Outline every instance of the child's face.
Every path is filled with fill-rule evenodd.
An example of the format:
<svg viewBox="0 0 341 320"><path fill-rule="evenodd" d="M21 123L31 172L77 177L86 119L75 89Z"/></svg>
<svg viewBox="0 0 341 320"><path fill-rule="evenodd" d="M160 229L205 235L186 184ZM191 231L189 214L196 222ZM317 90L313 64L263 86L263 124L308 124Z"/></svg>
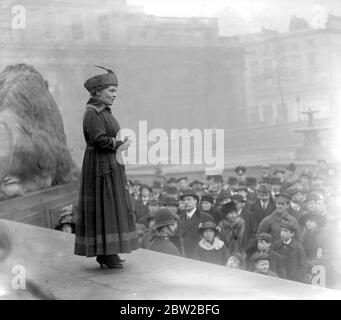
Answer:
<svg viewBox="0 0 341 320"><path fill-rule="evenodd" d="M255 269L259 272L265 274L267 274L269 270L269 261L267 260L261 260L257 261L255 265Z"/></svg>
<svg viewBox="0 0 341 320"><path fill-rule="evenodd" d="M203 233L204 239L209 242L212 242L214 238L215 234L213 230L211 229L205 229Z"/></svg>
<svg viewBox="0 0 341 320"><path fill-rule="evenodd" d="M212 204L208 201L202 201L201 203L202 209L206 212L211 210L212 206Z"/></svg>
<svg viewBox="0 0 341 320"><path fill-rule="evenodd" d="M271 243L266 242L268 241L262 240L258 240L258 250L262 252L267 251L270 249Z"/></svg>
<svg viewBox="0 0 341 320"><path fill-rule="evenodd" d="M233 256L232 256L228 259L227 263L227 267L231 268L235 268L238 269L240 265L240 263L238 259Z"/></svg>
<svg viewBox="0 0 341 320"><path fill-rule="evenodd" d="M280 235L282 240L287 241L288 241L293 237L294 233L291 231L285 228L281 228Z"/></svg>

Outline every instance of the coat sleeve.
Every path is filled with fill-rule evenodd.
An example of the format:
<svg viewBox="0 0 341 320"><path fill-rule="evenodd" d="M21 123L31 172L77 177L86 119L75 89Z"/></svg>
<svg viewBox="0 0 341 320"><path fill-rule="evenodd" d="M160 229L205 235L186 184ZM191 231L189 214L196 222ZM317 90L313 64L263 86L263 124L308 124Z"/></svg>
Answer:
<svg viewBox="0 0 341 320"><path fill-rule="evenodd" d="M278 255L277 264L277 268L276 272L280 278L285 279L287 279L287 275L286 270L284 263L284 259L282 255Z"/></svg>
<svg viewBox="0 0 341 320"><path fill-rule="evenodd" d="M114 150L116 142L114 138L107 135L104 125L98 113L94 110L90 109L91 110L87 110L84 121L85 129L89 135L90 140L92 144L95 148L107 150Z"/></svg>
<svg viewBox="0 0 341 320"><path fill-rule="evenodd" d="M303 283L307 282L307 270L306 259L304 250L303 246L299 243L298 244L297 258L298 260L298 268L296 276L296 280Z"/></svg>

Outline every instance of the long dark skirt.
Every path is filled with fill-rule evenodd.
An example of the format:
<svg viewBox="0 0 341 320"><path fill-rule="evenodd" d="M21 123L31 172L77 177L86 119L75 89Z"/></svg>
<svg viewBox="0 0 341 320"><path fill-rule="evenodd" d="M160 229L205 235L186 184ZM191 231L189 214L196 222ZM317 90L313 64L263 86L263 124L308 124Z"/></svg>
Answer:
<svg viewBox="0 0 341 320"><path fill-rule="evenodd" d="M96 155L94 150L87 150L84 157L82 171L80 186L78 215L76 227L75 254L90 257L101 255L108 255L116 253L128 253L138 248L138 244L135 221L135 215L132 208L128 191L124 166L117 163L111 169L108 173L98 175L98 164L96 160Z"/></svg>

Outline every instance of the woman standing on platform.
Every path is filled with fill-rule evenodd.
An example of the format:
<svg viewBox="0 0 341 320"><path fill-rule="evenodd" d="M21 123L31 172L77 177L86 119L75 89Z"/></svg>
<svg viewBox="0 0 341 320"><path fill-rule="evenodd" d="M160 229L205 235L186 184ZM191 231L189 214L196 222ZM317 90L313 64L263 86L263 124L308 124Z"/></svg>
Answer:
<svg viewBox="0 0 341 320"><path fill-rule="evenodd" d="M116 156L128 149L131 143L130 139L125 138L123 142L115 139L120 129L119 122L112 116L110 107L116 98L118 82L115 73L111 70L100 67L109 73L97 75L87 80L84 84L85 88L90 92L91 97L87 104L83 120L83 132L86 143L86 149L83 161L80 185L78 215L76 227L75 254L90 257L97 256L96 260L101 266L106 266L110 268L122 268L124 259L119 258L118 253L128 253L138 248L138 242L135 223L135 216L131 205L124 164L118 162Z"/></svg>

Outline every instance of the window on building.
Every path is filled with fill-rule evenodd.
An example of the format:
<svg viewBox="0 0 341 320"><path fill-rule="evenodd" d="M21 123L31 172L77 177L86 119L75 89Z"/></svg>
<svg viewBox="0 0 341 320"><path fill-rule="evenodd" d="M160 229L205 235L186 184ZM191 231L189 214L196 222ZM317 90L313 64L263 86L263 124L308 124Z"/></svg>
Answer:
<svg viewBox="0 0 341 320"><path fill-rule="evenodd" d="M100 15L98 18L98 26L99 38L102 40L108 40L110 35L110 31L109 17L106 15Z"/></svg>
<svg viewBox="0 0 341 320"><path fill-rule="evenodd" d="M71 20L72 38L75 40L80 40L84 38L83 25L82 20L82 16L78 14L74 14L71 16Z"/></svg>

